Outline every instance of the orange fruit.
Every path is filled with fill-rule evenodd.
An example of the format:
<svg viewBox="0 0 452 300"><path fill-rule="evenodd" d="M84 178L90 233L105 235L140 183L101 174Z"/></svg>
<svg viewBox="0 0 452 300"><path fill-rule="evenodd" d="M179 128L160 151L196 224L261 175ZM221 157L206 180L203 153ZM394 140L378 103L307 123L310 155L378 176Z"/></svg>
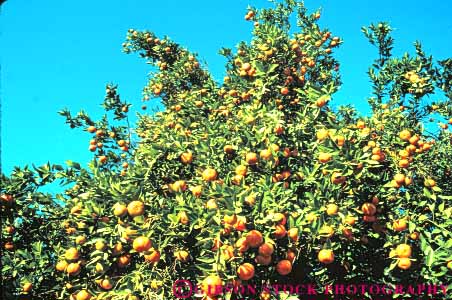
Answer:
<svg viewBox="0 0 452 300"><path fill-rule="evenodd" d="M66 269L68 265L68 263L64 260L62 260L57 263L55 267L57 271L62 272L64 272Z"/></svg>
<svg viewBox="0 0 452 300"><path fill-rule="evenodd" d="M327 163L332 159L332 155L329 153L327 153L321 152L318 157L318 158L321 163Z"/></svg>
<svg viewBox="0 0 452 300"><path fill-rule="evenodd" d="M226 262L234 257L234 248L231 246L229 245L222 249L221 254L223 257Z"/></svg>
<svg viewBox="0 0 452 300"><path fill-rule="evenodd" d="M399 258L407 258L411 257L412 251L411 246L407 244L399 244L396 248L396 253Z"/></svg>
<svg viewBox="0 0 452 300"><path fill-rule="evenodd" d="M292 262L295 260L296 256L296 255L295 251L289 249L286 255L286 259Z"/></svg>
<svg viewBox="0 0 452 300"><path fill-rule="evenodd" d="M104 155L100 155L102 156L99 156L99 162L102 164L106 163L108 159L108 157Z"/></svg>
<svg viewBox="0 0 452 300"><path fill-rule="evenodd" d="M350 216L346 216L344 220L345 223L352 226L356 223L356 218L352 216L348 215Z"/></svg>
<svg viewBox="0 0 452 300"><path fill-rule="evenodd" d="M243 263L242 266L241 264L237 270L238 277L242 280L249 280L253 278L255 273L255 269L253 265L249 263Z"/></svg>
<svg viewBox="0 0 452 300"><path fill-rule="evenodd" d="M32 283L28 282L24 283L24 284L22 288L23 292L27 293L31 291L33 286Z"/></svg>
<svg viewBox="0 0 452 300"><path fill-rule="evenodd" d="M280 93L283 95L287 95L289 93L289 89L287 87L283 87L282 89L281 87Z"/></svg>
<svg viewBox="0 0 452 300"><path fill-rule="evenodd" d="M190 221L186 211L180 211L178 215L179 221L181 224L185 225L189 224Z"/></svg>
<svg viewBox="0 0 452 300"><path fill-rule="evenodd" d="M257 154L253 152L249 152L248 154L247 152L245 159L248 165L253 165L257 164L258 160L258 158Z"/></svg>
<svg viewBox="0 0 452 300"><path fill-rule="evenodd" d="M99 251L103 251L104 250L106 246L104 241L103 240L100 240L96 241L95 245L95 249Z"/></svg>
<svg viewBox="0 0 452 300"><path fill-rule="evenodd" d="M398 219L400 220L395 220L393 223L393 228L395 231L399 231L399 232L407 229L407 223L405 219Z"/></svg>
<svg viewBox="0 0 452 300"><path fill-rule="evenodd" d="M183 164L190 164L193 160L193 154L190 152L185 152L180 155L180 159Z"/></svg>
<svg viewBox="0 0 452 300"><path fill-rule="evenodd" d="M298 240L299 236L299 232L298 228L294 227L293 227L288 230L288 235L291 240L295 242L296 241Z"/></svg>
<svg viewBox="0 0 452 300"><path fill-rule="evenodd" d="M173 183L168 185L169 189L174 192L182 192L186 190L187 189L187 185L185 181L183 180L178 180Z"/></svg>
<svg viewBox="0 0 452 300"><path fill-rule="evenodd" d="M273 216L273 220L277 222L277 223L281 225L285 225L287 221L287 220L286 216L282 213L275 213Z"/></svg>
<svg viewBox="0 0 452 300"><path fill-rule="evenodd" d="M411 266L411 260L408 258L400 258L397 265L400 269L405 270L409 269Z"/></svg>
<svg viewBox="0 0 452 300"><path fill-rule="evenodd" d="M259 247L263 242L263 237L262 233L256 230L251 230L246 236L246 240L249 246L253 248Z"/></svg>
<svg viewBox="0 0 452 300"><path fill-rule="evenodd" d="M452 269L452 261L448 261L447 264L447 268Z"/></svg>
<svg viewBox="0 0 452 300"><path fill-rule="evenodd" d="M221 278L217 275L209 275L203 280L201 285L201 289L205 295L209 297L213 297L218 295L222 293L223 282Z"/></svg>
<svg viewBox="0 0 452 300"><path fill-rule="evenodd" d="M258 253L263 256L270 256L272 255L274 251L274 246L270 243L266 242L259 246Z"/></svg>
<svg viewBox="0 0 452 300"><path fill-rule="evenodd" d="M77 260L80 256L80 254L77 248L72 247L72 248L67 249L65 253L65 258L68 260Z"/></svg>
<svg viewBox="0 0 452 300"><path fill-rule="evenodd" d="M426 179L424 182L424 186L430 188L435 187L436 185L436 184L435 180L431 179Z"/></svg>
<svg viewBox="0 0 452 300"><path fill-rule="evenodd" d="M399 162L399 167L403 168L407 168L410 164L409 160L405 159L401 159Z"/></svg>
<svg viewBox="0 0 452 300"><path fill-rule="evenodd" d="M233 154L234 152L234 147L231 145L225 145L224 148L224 152L228 154Z"/></svg>
<svg viewBox="0 0 452 300"><path fill-rule="evenodd" d="M148 254L144 255L145 261L149 263L157 263L160 259L160 255L159 251L156 250L152 248L150 250L150 254Z"/></svg>
<svg viewBox="0 0 452 300"><path fill-rule="evenodd" d="M118 266L122 268L125 267L130 264L131 259L130 254L126 254L124 255L123 255L119 257L118 256L117 262Z"/></svg>
<svg viewBox="0 0 452 300"><path fill-rule="evenodd" d="M187 262L190 258L190 254L185 250L178 250L180 251L176 251L175 254L176 259L182 262Z"/></svg>
<svg viewBox="0 0 452 300"><path fill-rule="evenodd" d="M409 141L410 137L411 139L411 135L410 131L406 130L402 130L399 134L400 139L401 139L405 141Z"/></svg>
<svg viewBox="0 0 452 300"><path fill-rule="evenodd" d="M328 225L324 225L320 230L319 233L324 236L328 238L331 238L334 234L334 228Z"/></svg>
<svg viewBox="0 0 452 300"><path fill-rule="evenodd" d="M142 201L136 200L131 202L130 202L127 207L128 214L132 217L140 216L144 214L144 208L145 210L144 204Z"/></svg>
<svg viewBox="0 0 452 300"><path fill-rule="evenodd" d="M235 168L235 172L237 175L246 176L247 172L247 167L243 165L239 165Z"/></svg>
<svg viewBox="0 0 452 300"><path fill-rule="evenodd" d="M102 289L106 290L110 290L114 287L113 286L112 282L108 279L104 279L100 281L99 285Z"/></svg>
<svg viewBox="0 0 452 300"><path fill-rule="evenodd" d="M194 197L199 198L202 194L202 186L200 185L196 186L195 186L191 188L191 191Z"/></svg>
<svg viewBox="0 0 452 300"><path fill-rule="evenodd" d="M76 244L81 245L85 244L87 240L88 239L84 236L77 236L75 240Z"/></svg>
<svg viewBox="0 0 452 300"><path fill-rule="evenodd" d="M276 239L280 239L286 236L287 232L283 224L278 224L274 226L276 227L275 228L273 234Z"/></svg>
<svg viewBox="0 0 452 300"><path fill-rule="evenodd" d="M371 216L375 215L376 211L377 211L376 206L372 203L366 202L368 203L364 203L361 208L362 212L366 215Z"/></svg>
<svg viewBox="0 0 452 300"><path fill-rule="evenodd" d="M271 264L272 260L272 257L270 256L265 256L260 254L255 257L255 261L257 264L264 265L266 266Z"/></svg>
<svg viewBox="0 0 452 300"><path fill-rule="evenodd" d="M332 263L334 260L334 254L332 250L328 249L323 249L319 251L318 255L318 259L321 263L328 264Z"/></svg>
<svg viewBox="0 0 452 300"><path fill-rule="evenodd" d="M399 174L394 175L394 180L397 184L401 184L400 185L405 183L405 175L403 174L397 173Z"/></svg>
<svg viewBox="0 0 452 300"><path fill-rule="evenodd" d="M346 181L346 177L344 176L341 175L343 174L336 172L334 172L331 177L331 182L334 184L341 184L345 182Z"/></svg>
<svg viewBox="0 0 452 300"><path fill-rule="evenodd" d="M83 290L79 291L76 295L76 300L87 300L91 299L92 295L87 291L86 290Z"/></svg>
<svg viewBox="0 0 452 300"><path fill-rule="evenodd" d="M209 199L206 203L206 208L210 210L218 209L218 206L216 201L213 197L212 199Z"/></svg>
<svg viewBox="0 0 452 300"><path fill-rule="evenodd" d="M95 130L97 130L95 126L89 126L87 129L87 130L89 133L93 133L97 131Z"/></svg>
<svg viewBox="0 0 452 300"><path fill-rule="evenodd" d="M149 238L144 236L141 236L134 239L133 244L133 249L138 252L142 252L147 251L152 247L152 244Z"/></svg>
<svg viewBox="0 0 452 300"><path fill-rule="evenodd" d="M233 214L234 215L225 215L223 219L224 223L230 225L234 225L237 221L237 215Z"/></svg>
<svg viewBox="0 0 452 300"><path fill-rule="evenodd" d="M66 272L70 275L74 276L80 273L81 269L81 267L79 263L71 263L67 265Z"/></svg>
<svg viewBox="0 0 452 300"><path fill-rule="evenodd" d="M410 234L410 238L414 240L418 240L419 238L419 232L414 232Z"/></svg>
<svg viewBox="0 0 452 300"><path fill-rule="evenodd" d="M247 241L246 237L241 237L235 242L235 246L239 251L239 252L243 253L247 251L249 249L249 245Z"/></svg>
<svg viewBox="0 0 452 300"><path fill-rule="evenodd" d="M322 141L326 139L329 135L329 131L325 129L321 129L316 132L316 136L317 140Z"/></svg>
<svg viewBox="0 0 452 300"><path fill-rule="evenodd" d="M335 204L328 204L326 207L326 211L327 215L331 216L339 214L338 213L339 207Z"/></svg>
<svg viewBox="0 0 452 300"><path fill-rule="evenodd" d="M128 211L127 207L125 205L118 203L116 203L113 208L113 214L118 217L121 217L125 215Z"/></svg>
<svg viewBox="0 0 452 300"><path fill-rule="evenodd" d="M218 174L216 170L212 168L208 168L203 171L202 176L203 180L208 182L213 181L217 179Z"/></svg>
<svg viewBox="0 0 452 300"><path fill-rule="evenodd" d="M272 156L272 154L271 150L267 149L264 149L260 151L260 157L264 160L270 160Z"/></svg>
<svg viewBox="0 0 452 300"><path fill-rule="evenodd" d="M284 276L288 274L292 271L292 263L288 260L282 260L278 262L276 266L276 270L279 274Z"/></svg>

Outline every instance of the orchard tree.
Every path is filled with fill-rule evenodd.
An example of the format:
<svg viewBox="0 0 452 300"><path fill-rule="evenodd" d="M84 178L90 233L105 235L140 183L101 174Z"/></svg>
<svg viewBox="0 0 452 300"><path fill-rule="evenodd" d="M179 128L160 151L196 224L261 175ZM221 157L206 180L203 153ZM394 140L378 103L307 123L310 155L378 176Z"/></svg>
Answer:
<svg viewBox="0 0 452 300"><path fill-rule="evenodd" d="M163 104L165 109L150 115L140 114L136 128L130 128L127 116L131 105L121 100L116 85L107 85L104 106L108 114L96 122L83 111L74 116L67 110L60 112L72 128L83 127L92 136L88 147L95 155L87 170L70 161L65 169L61 166L47 166L48 176L72 185L58 200L62 205L41 216L52 225L42 242L51 253L36 260L54 262L47 270L48 289L56 299L177 299L172 284L181 279L200 285L203 299L287 299L288 295L276 290L258 290L263 286L274 283L313 283L322 294L324 285L362 283L377 284L448 283L452 276L452 205L451 169L452 137L447 124L452 124L452 59L436 61L424 52L420 43L415 42L415 54L393 58L391 28L387 23L372 24L362 30L378 51L378 57L368 71L375 95L369 100L371 115L362 116L349 105L333 109L329 103L340 86L339 65L332 53L343 41L317 24L321 11L309 13L302 2L286 0L269 9L249 8L245 18L254 28L250 43L240 42L235 50L223 48L220 53L227 58L226 73L222 83L216 82L194 54L167 38L159 38L151 32L131 29L123 46L125 53L137 53L155 68L143 90L143 101L155 99ZM256 293L226 292L215 286L256 284ZM20 271L10 276L16 280L9 295L18 295L26 274ZM24 190L7 188L2 198L23 196ZM13 261L2 258L3 268L16 269ZM292 30L289 18L294 13L297 18L297 31ZM29 220L19 213L15 220ZM12 250L8 257L20 255ZM29 247L24 253L34 253Z"/></svg>

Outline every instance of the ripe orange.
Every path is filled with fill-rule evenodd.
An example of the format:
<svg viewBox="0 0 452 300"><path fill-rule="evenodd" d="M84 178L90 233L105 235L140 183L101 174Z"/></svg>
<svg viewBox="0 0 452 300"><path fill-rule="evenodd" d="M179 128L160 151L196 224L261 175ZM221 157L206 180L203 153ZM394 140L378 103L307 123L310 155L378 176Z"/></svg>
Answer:
<svg viewBox="0 0 452 300"><path fill-rule="evenodd" d="M405 159L401 159L399 162L399 167L403 168L407 168L410 164L409 160Z"/></svg>
<svg viewBox="0 0 452 300"><path fill-rule="evenodd" d="M352 226L356 223L356 218L352 216L348 215L350 216L346 216L344 220L345 223Z"/></svg>
<svg viewBox="0 0 452 300"><path fill-rule="evenodd" d="M218 295L222 293L223 282L221 278L217 275L209 275L203 280L201 285L201 289L205 295L209 297L213 297Z"/></svg>
<svg viewBox="0 0 452 300"><path fill-rule="evenodd" d="M195 186L191 188L191 191L194 197L199 198L201 196L202 192L202 186L200 185L196 186Z"/></svg>
<svg viewBox="0 0 452 300"><path fill-rule="evenodd" d="M246 158L245 159L248 165L253 165L257 164L258 160L258 158L257 154L253 152L250 152L246 154Z"/></svg>
<svg viewBox="0 0 452 300"><path fill-rule="evenodd" d="M267 149L264 149L260 151L260 157L264 160L270 160L272 156L271 150Z"/></svg>
<svg viewBox="0 0 452 300"><path fill-rule="evenodd" d="M278 224L274 226L276 227L275 228L273 234L276 239L280 239L286 236L287 232L283 224Z"/></svg>
<svg viewBox="0 0 452 300"><path fill-rule="evenodd" d="M212 199L209 199L206 203L206 208L210 210L218 209L218 206L216 201L213 197Z"/></svg>
<svg viewBox="0 0 452 300"><path fill-rule="evenodd" d="M70 261L73 260L77 260L80 256L80 254L77 248L72 247L72 248L67 249L65 253L65 258Z"/></svg>
<svg viewBox="0 0 452 300"><path fill-rule="evenodd" d="M190 254L185 250L178 250L180 251L176 251L175 254L176 259L182 262L185 262L189 261L190 257Z"/></svg>
<svg viewBox="0 0 452 300"><path fill-rule="evenodd" d="M329 135L329 131L325 129L320 129L320 130L316 132L316 136L317 140L322 141L326 139Z"/></svg>
<svg viewBox="0 0 452 300"><path fill-rule="evenodd" d="M289 249L286 256L286 259L292 262L295 260L296 256L296 252L290 249Z"/></svg>
<svg viewBox="0 0 452 300"><path fill-rule="evenodd" d="M411 257L412 251L411 246L407 244L399 244L396 248L396 253L399 258L407 258Z"/></svg>
<svg viewBox="0 0 452 300"><path fill-rule="evenodd" d="M332 159L332 155L329 153L327 153L321 152L318 157L318 158L321 163L327 163Z"/></svg>
<svg viewBox="0 0 452 300"><path fill-rule="evenodd" d="M397 265L400 269L405 270L409 269L411 266L411 260L408 258L400 258Z"/></svg>
<svg viewBox="0 0 452 300"><path fill-rule="evenodd" d="M108 159L108 157L104 155L100 155L102 156L99 156L99 162L102 164L106 163Z"/></svg>
<svg viewBox="0 0 452 300"><path fill-rule="evenodd" d="M259 247L263 242L263 237L262 233L257 230L251 230L246 236L246 240L248 245L253 248Z"/></svg>
<svg viewBox="0 0 452 300"><path fill-rule="evenodd" d="M405 183L405 175L400 173L399 173L395 175L394 176L394 180L396 183L401 185Z"/></svg>
<svg viewBox="0 0 452 300"><path fill-rule="evenodd" d="M249 250L249 245L247 241L246 237L241 237L235 242L235 246L239 251L239 252L243 253Z"/></svg>
<svg viewBox="0 0 452 300"><path fill-rule="evenodd" d="M376 206L372 203L366 202L368 203L364 203L361 208L362 212L366 215L371 216L375 215L376 211L377 211Z"/></svg>
<svg viewBox="0 0 452 300"><path fill-rule="evenodd" d="M346 177L344 176L341 175L343 174L336 172L334 172L331 177L331 182L334 184L341 184L345 182L346 181Z"/></svg>
<svg viewBox="0 0 452 300"><path fill-rule="evenodd" d="M288 230L288 235L291 240L295 242L296 241L298 240L299 236L299 232L298 228L294 227L293 227Z"/></svg>
<svg viewBox="0 0 452 300"><path fill-rule="evenodd" d="M339 214L338 213L339 207L335 204L328 204L326 207L326 211L327 215L331 216Z"/></svg>
<svg viewBox="0 0 452 300"><path fill-rule="evenodd" d="M282 260L278 262L276 266L276 270L279 274L284 276L288 274L292 271L292 263L288 260Z"/></svg>
<svg viewBox="0 0 452 300"><path fill-rule="evenodd" d="M23 292L27 293L31 291L33 286L32 283L28 282L24 283L24 284L22 288Z"/></svg>
<svg viewBox="0 0 452 300"><path fill-rule="evenodd" d="M130 264L131 258L130 254L126 254L119 257L118 258L117 263L120 268L123 268Z"/></svg>
<svg viewBox="0 0 452 300"><path fill-rule="evenodd" d="M138 252L142 252L147 251L152 247L152 244L149 238L144 236L139 236L141 237L137 237L133 242L133 249Z"/></svg>
<svg viewBox="0 0 452 300"><path fill-rule="evenodd" d="M418 240L420 235L419 232L414 232L410 234L410 238L414 240Z"/></svg>
<svg viewBox="0 0 452 300"><path fill-rule="evenodd" d="M411 135L410 131L406 130L402 130L399 134L400 139L401 139L405 141L409 141L410 137L411 139Z"/></svg>
<svg viewBox="0 0 452 300"><path fill-rule="evenodd" d="M106 290L110 290L114 287L113 286L112 282L108 279L104 279L100 281L99 285L102 289Z"/></svg>
<svg viewBox="0 0 452 300"><path fill-rule="evenodd" d="M149 263L157 263L160 259L160 252L152 248L150 250L150 254L148 254L144 255L145 261Z"/></svg>
<svg viewBox="0 0 452 300"><path fill-rule="evenodd" d="M95 130L97 130L95 126L89 126L87 129L87 130L89 133L93 133L97 131Z"/></svg>
<svg viewBox="0 0 452 300"><path fill-rule="evenodd" d="M182 192L186 190L187 189L187 185L185 181L183 180L178 180L173 183L168 185L169 189L174 192Z"/></svg>
<svg viewBox="0 0 452 300"><path fill-rule="evenodd" d="M323 249L319 251L318 255L318 259L321 263L328 264L332 263L334 260L334 254L332 250L328 249Z"/></svg>
<svg viewBox="0 0 452 300"><path fill-rule="evenodd" d="M253 278L255 273L255 269L253 265L249 263L245 263L241 265L240 265L238 269L237 268L237 273L240 279L243 280L249 280Z"/></svg>
<svg viewBox="0 0 452 300"><path fill-rule="evenodd" d="M234 215L225 215L223 219L224 223L230 225L234 225L237 221L237 215L233 214Z"/></svg>
<svg viewBox="0 0 452 300"><path fill-rule="evenodd" d="M232 145L225 145L224 148L224 152L228 154L232 154L234 153L234 149Z"/></svg>
<svg viewBox="0 0 452 300"><path fill-rule="evenodd" d="M186 211L180 211L178 215L179 221L181 224L185 225L189 224L190 221Z"/></svg>
<svg viewBox="0 0 452 300"><path fill-rule="evenodd" d="M145 210L144 204L142 201L136 200L131 202L130 202L127 207L128 214L132 217L140 216L144 214L144 208Z"/></svg>
<svg viewBox="0 0 452 300"><path fill-rule="evenodd" d="M190 152L185 152L180 155L180 159L183 164L190 164L193 160L193 154Z"/></svg>
<svg viewBox="0 0 452 300"><path fill-rule="evenodd" d="M272 260L272 257L270 256L265 256L260 254L255 257L255 261L257 264L264 265L266 266L271 264Z"/></svg>
<svg viewBox="0 0 452 300"><path fill-rule="evenodd" d="M399 232L407 229L407 223L405 219L398 219L400 220L395 220L393 223L393 228L395 231L399 231Z"/></svg>
<svg viewBox="0 0 452 300"><path fill-rule="evenodd" d="M222 249L221 254L223 257L226 262L234 257L234 248L231 246L229 245Z"/></svg>
<svg viewBox="0 0 452 300"><path fill-rule="evenodd" d="M272 255L274 251L274 246L270 243L266 242L259 246L258 253L262 255L263 256L270 256Z"/></svg>
<svg viewBox="0 0 452 300"><path fill-rule="evenodd" d="M120 217L124 216L128 211L127 207L125 205L118 203L116 203L113 208L114 209L113 212L115 216Z"/></svg>
<svg viewBox="0 0 452 300"><path fill-rule="evenodd" d="M79 291L76 295L76 300L87 300L91 299L92 295L87 291L86 290L83 290Z"/></svg>
<svg viewBox="0 0 452 300"><path fill-rule="evenodd" d="M247 167L243 165L239 165L235 168L235 172L237 175L246 176L247 172Z"/></svg>
<svg viewBox="0 0 452 300"><path fill-rule="evenodd" d="M334 228L328 225L324 225L320 230L319 233L324 236L328 238L331 238L334 234Z"/></svg>
<svg viewBox="0 0 452 300"><path fill-rule="evenodd" d="M66 272L70 275L74 276L80 273L81 269L81 267L79 263L71 263L67 265Z"/></svg>
<svg viewBox="0 0 452 300"><path fill-rule="evenodd" d="M104 241L103 240L100 240L96 241L95 245L95 249L99 251L103 251L106 247L106 245Z"/></svg>
<svg viewBox="0 0 452 300"><path fill-rule="evenodd" d="M289 93L289 89L287 87L283 87L282 89L281 87L280 93L283 95L287 95Z"/></svg>
<svg viewBox="0 0 452 300"><path fill-rule="evenodd" d="M216 170L212 168L208 168L203 171L202 176L203 180L209 182L213 181L217 179L218 174Z"/></svg>
<svg viewBox="0 0 452 300"><path fill-rule="evenodd" d="M64 272L66 269L68 265L68 263L64 260L62 260L57 263L55 267L57 271L62 272Z"/></svg>
<svg viewBox="0 0 452 300"><path fill-rule="evenodd" d="M436 185L436 184L435 180L431 179L426 179L424 182L424 186L430 188L435 187Z"/></svg>
<svg viewBox="0 0 452 300"><path fill-rule="evenodd" d="M81 245L85 244L87 240L86 236L80 235L82 236L77 236L75 240L76 244Z"/></svg>

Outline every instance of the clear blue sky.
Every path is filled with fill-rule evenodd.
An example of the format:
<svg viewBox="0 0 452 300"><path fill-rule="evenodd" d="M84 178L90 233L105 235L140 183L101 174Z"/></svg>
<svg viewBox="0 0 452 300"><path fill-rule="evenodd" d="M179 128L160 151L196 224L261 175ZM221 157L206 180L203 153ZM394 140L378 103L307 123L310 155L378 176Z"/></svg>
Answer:
<svg viewBox="0 0 452 300"><path fill-rule="evenodd" d="M121 97L135 104L135 109L140 112L141 90L146 81L149 66L136 56L123 54L120 49L128 28L149 29L160 35L166 35L201 55L216 78L223 78L224 59L216 53L222 46L233 47L241 40L249 40L252 24L243 20L248 4L260 7L270 5L265 0L214 1L204 1L95 0L64 1L58 0L8 0L1 8L1 97L2 105L1 134L1 160L3 172L9 174L13 166L34 163L40 165L47 162L61 163L69 159L86 165L93 155L88 150L89 135L85 132L70 129L56 112L65 107L75 112L83 108L94 116L101 115L100 104L103 100L106 82L119 83ZM395 53L400 54L407 50L412 51L412 42L418 39L422 41L427 51L440 60L452 55L452 2L445 0L426 1L360 0L305 0L307 7L313 10L322 6L323 12L320 23L344 39L345 43L336 53L341 65L344 84L341 91L334 96L335 104L351 103L361 110L365 110L367 106L365 99L370 95L370 86L365 72L377 53L368 43L360 31L361 26L382 20L390 21L395 30L396 47Z"/></svg>

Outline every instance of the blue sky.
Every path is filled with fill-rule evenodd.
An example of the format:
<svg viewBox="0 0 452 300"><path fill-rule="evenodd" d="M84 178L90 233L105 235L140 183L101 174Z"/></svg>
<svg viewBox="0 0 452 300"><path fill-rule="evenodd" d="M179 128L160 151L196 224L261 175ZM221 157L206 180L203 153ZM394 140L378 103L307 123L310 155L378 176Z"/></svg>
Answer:
<svg viewBox="0 0 452 300"><path fill-rule="evenodd" d="M114 0L80 1L42 0L8 0L1 8L1 157L2 171L8 174L15 165L35 164L40 165L47 162L62 163L68 159L80 162L84 167L93 155L88 150L89 134L79 130L71 130L56 112L66 107L75 113L82 108L93 116L101 116L100 104L104 98L105 84L111 82L118 83L121 97L135 104L133 111L141 111L141 90L146 81L149 68L138 56L122 54L121 45L129 28L148 29L161 36L166 35L197 53L208 65L215 78L222 79L225 61L217 52L222 47L233 47L241 40L249 40L252 24L244 21L247 4L259 7L268 6L268 2L263 0L215 1L158 1L134 0L124 1ZM397 1L305 0L306 6L312 10L322 7L323 11L320 24L329 28L334 34L342 37L346 43L336 52L336 57L340 60L344 84L341 90L333 98L335 104L352 104L364 112L367 106L366 100L371 90L365 72L377 53L366 41L360 30L361 26L382 20L389 21L395 29L396 54L413 50L412 43L417 39L423 42L426 51L440 60L452 55L452 20L450 16L452 2L443 0L427 1Z"/></svg>

